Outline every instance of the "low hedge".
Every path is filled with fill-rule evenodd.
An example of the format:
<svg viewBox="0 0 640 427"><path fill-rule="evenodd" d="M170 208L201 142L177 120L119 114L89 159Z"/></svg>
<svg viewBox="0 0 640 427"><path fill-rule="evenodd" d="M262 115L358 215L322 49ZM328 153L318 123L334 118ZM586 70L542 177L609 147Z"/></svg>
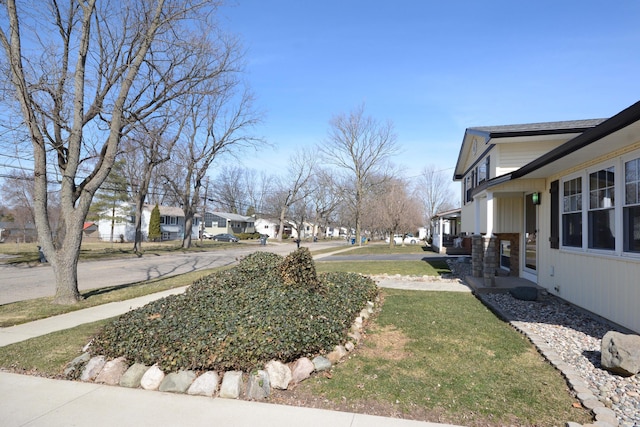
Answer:
<svg viewBox="0 0 640 427"><path fill-rule="evenodd" d="M151 365L157 362L164 371L193 370L239 370L248 371L259 368L273 358L287 363L303 356L309 356L329 351L337 344L344 342L352 322L369 300L376 298L377 287L371 279L352 273L329 273L317 275L317 281L301 281L300 276L315 277L315 267L309 264L310 255L305 247L285 258L272 253L258 252L245 258L237 267L205 277L194 283L184 294L167 297L125 314L105 327L92 343L91 352L109 357L125 356L129 361ZM304 263L303 274L291 275L293 260Z"/></svg>

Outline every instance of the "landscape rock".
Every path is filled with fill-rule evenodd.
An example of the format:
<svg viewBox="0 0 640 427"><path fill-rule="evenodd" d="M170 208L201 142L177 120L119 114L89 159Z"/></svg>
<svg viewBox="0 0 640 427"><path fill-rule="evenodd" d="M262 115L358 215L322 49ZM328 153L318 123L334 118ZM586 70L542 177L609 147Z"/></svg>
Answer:
<svg viewBox="0 0 640 427"><path fill-rule="evenodd" d="M292 383L295 384L299 383L310 377L315 368L313 362L306 357L302 357L294 362L291 369L292 373Z"/></svg>
<svg viewBox="0 0 640 427"><path fill-rule="evenodd" d="M156 365L153 365L145 372L141 379L140 384L143 389L148 390L157 390L162 382L165 376L164 372Z"/></svg>
<svg viewBox="0 0 640 427"><path fill-rule="evenodd" d="M249 376L246 393L246 397L251 400L260 400L265 399L269 396L271 387L270 386L269 374L264 370L259 370L255 373L250 375Z"/></svg>
<svg viewBox="0 0 640 427"><path fill-rule="evenodd" d="M331 361L325 357L321 356L316 356L312 361L315 371L319 372L326 371L330 369L331 369L332 365Z"/></svg>
<svg viewBox="0 0 640 427"><path fill-rule="evenodd" d="M217 392L219 383L219 376L217 372L211 371L207 371L195 379L187 391L187 394L192 395L197 395L211 397Z"/></svg>
<svg viewBox="0 0 640 427"><path fill-rule="evenodd" d="M185 393L190 386L196 378L196 373L192 371L183 371L175 372L168 374L164 379L160 385L159 391L164 392Z"/></svg>
<svg viewBox="0 0 640 427"><path fill-rule="evenodd" d="M265 369L268 373L270 382L272 387L276 389L286 390L288 386L292 379L292 373L290 368L285 364L276 360L272 360L265 365Z"/></svg>
<svg viewBox="0 0 640 427"><path fill-rule="evenodd" d="M224 374L220 390L219 397L224 398L229 398L236 399L240 396L243 384L241 371L228 371L224 373Z"/></svg>
<svg viewBox="0 0 640 427"><path fill-rule="evenodd" d="M110 361L106 362L103 368L98 375L95 380L96 383L100 383L110 385L118 385L124 373L127 371L128 365L124 357L119 357Z"/></svg>
<svg viewBox="0 0 640 427"><path fill-rule="evenodd" d="M327 357L331 362L333 364L337 364L341 359L347 355L347 351L344 346L338 345L339 346L335 346L333 351L328 354L327 353Z"/></svg>
<svg viewBox="0 0 640 427"><path fill-rule="evenodd" d="M75 358L69 363L65 369L64 373L66 377L71 377L74 373L88 362L91 358L89 352L84 352L83 354Z"/></svg>
<svg viewBox="0 0 640 427"><path fill-rule="evenodd" d="M346 343L345 344L344 346L348 353L354 350L355 348L355 344L354 346L353 342L350 341Z"/></svg>
<svg viewBox="0 0 640 427"><path fill-rule="evenodd" d="M149 368L148 366L139 363L135 363L130 367L127 370L121 377L119 385L123 387L134 388L140 387L141 383L141 380L143 376Z"/></svg>
<svg viewBox="0 0 640 427"><path fill-rule="evenodd" d="M103 356L95 356L88 361L80 377L81 381L90 381L94 380L103 368L106 363L106 358Z"/></svg>
<svg viewBox="0 0 640 427"><path fill-rule="evenodd" d="M360 315L361 318L366 320L367 319L370 317L370 313L368 309L365 308L361 310Z"/></svg>
<svg viewBox="0 0 640 427"><path fill-rule="evenodd" d="M603 368L623 376L631 376L640 372L640 336L629 334L629 335L614 331L609 331L603 336L601 344L601 364Z"/></svg>
<svg viewBox="0 0 640 427"><path fill-rule="evenodd" d="M360 342L362 339L362 334L358 331L353 331L349 333L348 332L348 337L352 339L356 344Z"/></svg>

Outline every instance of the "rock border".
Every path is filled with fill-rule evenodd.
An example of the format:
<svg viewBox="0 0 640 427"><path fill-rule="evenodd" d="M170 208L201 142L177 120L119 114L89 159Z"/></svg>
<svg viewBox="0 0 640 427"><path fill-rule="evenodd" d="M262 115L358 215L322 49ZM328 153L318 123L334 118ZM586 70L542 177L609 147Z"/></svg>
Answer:
<svg viewBox="0 0 640 427"><path fill-rule="evenodd" d="M91 356L86 347L84 353L76 358L67 365L65 372L66 378L101 384L185 394L234 399L263 400L270 396L272 389L285 390L311 377L312 374L329 370L348 356L362 340L364 333L364 325L374 312L375 302L368 301L366 305L355 319L347 335L348 339L343 344L337 345L327 355L318 355L311 360L307 357L302 357L291 363L286 363L275 360L270 361L261 369L253 372L229 371L221 373L214 371L206 371L199 374L195 371L187 370L165 374L158 365L146 366L136 362L130 366L122 356L111 360L102 355Z"/></svg>

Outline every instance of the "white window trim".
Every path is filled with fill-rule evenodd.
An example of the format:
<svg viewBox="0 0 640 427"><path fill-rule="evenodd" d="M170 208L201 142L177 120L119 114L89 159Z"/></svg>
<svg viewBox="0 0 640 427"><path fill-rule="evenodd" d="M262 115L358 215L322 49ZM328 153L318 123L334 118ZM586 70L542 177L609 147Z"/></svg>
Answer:
<svg viewBox="0 0 640 427"><path fill-rule="evenodd" d="M622 257L633 259L640 259L640 253L630 252L624 252L624 222L625 190L624 164L629 161L640 158L640 150L637 150L620 157L619 159L620 169L620 178L619 193L616 193L616 196L620 202L619 210L616 214L615 220L620 221L619 234L617 226L616 233L616 248L618 248L618 233L620 240L620 253Z"/></svg>
<svg viewBox="0 0 640 427"><path fill-rule="evenodd" d="M588 197L585 197L585 191L589 189L586 183L585 173L583 170L582 172L578 172L565 176L560 179L560 192L559 197L560 207L559 211L560 219L559 217L560 231L560 248L564 250L576 252L574 251L584 252L588 246L588 234L587 236L588 228L588 214L586 213L585 204L589 202L588 193L586 193ZM582 247L572 246L564 246L564 223L563 219L564 209L564 183L577 178L581 178L581 185L582 207L581 213L582 219Z"/></svg>

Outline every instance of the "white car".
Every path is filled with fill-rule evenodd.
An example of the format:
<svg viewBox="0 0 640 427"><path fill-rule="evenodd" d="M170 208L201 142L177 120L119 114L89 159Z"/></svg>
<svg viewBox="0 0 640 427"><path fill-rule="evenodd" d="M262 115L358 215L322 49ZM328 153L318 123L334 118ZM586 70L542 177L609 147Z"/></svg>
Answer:
<svg viewBox="0 0 640 427"><path fill-rule="evenodd" d="M404 244L411 244L411 245L420 243L421 239L417 237L416 237L409 233L404 238ZM403 242L403 235L399 234L395 234L397 235L394 235L394 240L395 244L402 244ZM385 241L388 243L390 242L390 238L388 236Z"/></svg>

